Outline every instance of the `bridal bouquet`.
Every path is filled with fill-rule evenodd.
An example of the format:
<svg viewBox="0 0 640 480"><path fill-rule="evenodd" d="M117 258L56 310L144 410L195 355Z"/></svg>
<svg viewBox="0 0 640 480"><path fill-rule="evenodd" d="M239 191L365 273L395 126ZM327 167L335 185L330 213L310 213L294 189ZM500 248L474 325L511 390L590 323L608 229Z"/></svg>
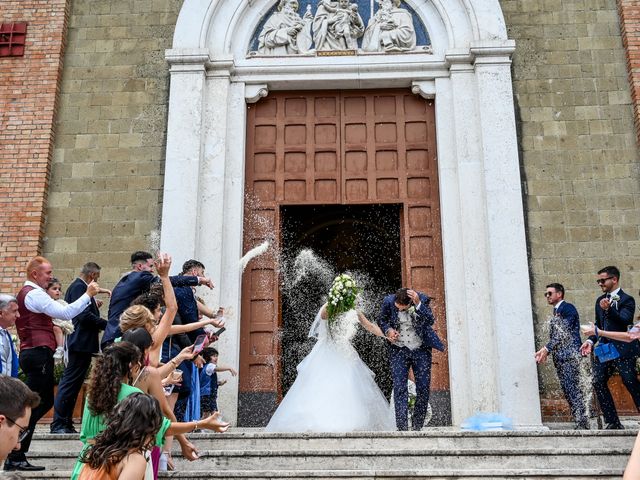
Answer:
<svg viewBox="0 0 640 480"><path fill-rule="evenodd" d="M347 274L342 274L335 277L329 293L327 308L327 312L330 325L340 315L355 308L356 300L359 290L353 278Z"/></svg>

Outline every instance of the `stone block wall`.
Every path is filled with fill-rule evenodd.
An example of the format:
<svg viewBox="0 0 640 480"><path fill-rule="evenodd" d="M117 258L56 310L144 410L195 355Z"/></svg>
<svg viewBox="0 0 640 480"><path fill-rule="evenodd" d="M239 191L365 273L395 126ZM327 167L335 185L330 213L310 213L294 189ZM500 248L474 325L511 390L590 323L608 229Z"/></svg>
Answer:
<svg viewBox="0 0 640 480"><path fill-rule="evenodd" d="M618 4L634 7L629 0L500 0L511 37L517 44L512 68L517 110L535 320L540 346L546 339L545 323L549 310L542 296L545 284L559 280L567 289L567 299L577 306L585 322L592 319L596 294L595 272L604 265L615 264L622 268L622 287L636 295L640 286L640 231L640 187L636 138L637 94L630 92L628 64L634 69L637 17L633 9L618 10ZM163 53L170 45L181 0L73 0L69 12L68 45L62 79L44 236L35 234L20 262L37 251L44 237L43 253L51 258L58 274L67 285L84 262L92 260L103 266L102 284L110 288L127 267L129 253L139 248L150 249L160 224L169 73ZM3 203L0 250L3 272L13 272L7 240L8 194L0 192ZM542 390L551 393L557 392L555 374L549 364L540 370ZM0 126L8 125L10 108L5 87L0 84ZM46 187L29 193L29 200L45 204ZM42 232L42 222L37 209L29 219ZM27 201L15 196L21 190L12 188L11 205ZM626 45L634 54L625 54L620 18L622 14ZM16 143L14 138L6 138L5 128L0 128L0 141ZM9 0L9 5L46 3ZM65 1L55 0L45 5L65 5ZM3 273L2 281L17 282ZM43 150L33 158L48 158Z"/></svg>
<svg viewBox="0 0 640 480"><path fill-rule="evenodd" d="M24 57L5 57L0 60L0 292L15 293L25 277L24 269L28 260L42 251L42 239L45 228L45 215L54 135L53 124L56 114L58 89L66 38L67 0L3 0L0 6L0 23L28 22Z"/></svg>
<svg viewBox="0 0 640 480"><path fill-rule="evenodd" d="M638 143L640 146L640 4L635 0L618 0L618 10L620 18L622 39L626 54L628 75L634 109L634 119Z"/></svg>
<svg viewBox="0 0 640 480"><path fill-rule="evenodd" d="M67 284L86 261L95 261L103 268L101 283L110 289L128 267L129 254L134 250L155 248L160 223L168 94L168 68L164 58L165 49L170 48L176 20L182 2L178 0L112 0L105 2L90 0L74 0L70 14L67 51L60 100L60 110L56 122L57 133L54 154L44 251L54 264L56 274Z"/></svg>
<svg viewBox="0 0 640 480"><path fill-rule="evenodd" d="M626 59L615 0L501 0L510 37L516 40L517 47L513 60L514 91L516 98L528 242L538 349L548 339L547 318L550 312L543 295L546 284L560 281L567 290L567 300L576 305L584 323L593 320L595 298L601 292L595 282L597 270L607 265L615 264L622 270L621 287L636 297L640 286L640 191L638 154L634 124L634 112L627 76ZM556 375L550 364L540 369L542 390L549 391L557 389ZM503 294L508 298L508 288Z"/></svg>

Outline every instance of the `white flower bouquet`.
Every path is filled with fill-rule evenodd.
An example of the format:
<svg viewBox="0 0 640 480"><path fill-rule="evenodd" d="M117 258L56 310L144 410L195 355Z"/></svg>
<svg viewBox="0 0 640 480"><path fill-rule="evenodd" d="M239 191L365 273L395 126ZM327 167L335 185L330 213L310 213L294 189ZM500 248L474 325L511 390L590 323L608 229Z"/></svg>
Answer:
<svg viewBox="0 0 640 480"><path fill-rule="evenodd" d="M355 308L357 295L360 291L352 277L346 273L336 276L329 292L329 296L327 306L327 313L330 325L338 316L346 312Z"/></svg>

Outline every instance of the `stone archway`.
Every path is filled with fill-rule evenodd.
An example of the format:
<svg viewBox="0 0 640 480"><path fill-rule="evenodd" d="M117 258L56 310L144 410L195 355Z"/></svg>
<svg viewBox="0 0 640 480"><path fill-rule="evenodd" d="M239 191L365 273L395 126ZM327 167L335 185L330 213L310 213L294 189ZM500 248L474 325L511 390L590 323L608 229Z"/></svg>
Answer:
<svg viewBox="0 0 640 480"><path fill-rule="evenodd" d="M405 0L420 17L429 32L434 52L408 55L392 54L362 57L247 58L248 45L259 23L276 0L186 0L178 17L172 50L167 51L171 77L161 245L180 260L194 256L202 259L220 286L211 302L221 302L239 312L241 276L236 262L242 255L242 224L246 118L244 106L276 90L403 88L435 101L446 305L453 424L457 424L477 410L499 411L513 418L516 425L540 425L540 415L536 367L530 359L535 350L510 68L514 42L509 40L498 0ZM237 320L221 341L222 355L229 361L239 360L240 327ZM227 417L236 419L237 391L230 387L220 394ZM510 285L508 302L503 297L504 285Z"/></svg>

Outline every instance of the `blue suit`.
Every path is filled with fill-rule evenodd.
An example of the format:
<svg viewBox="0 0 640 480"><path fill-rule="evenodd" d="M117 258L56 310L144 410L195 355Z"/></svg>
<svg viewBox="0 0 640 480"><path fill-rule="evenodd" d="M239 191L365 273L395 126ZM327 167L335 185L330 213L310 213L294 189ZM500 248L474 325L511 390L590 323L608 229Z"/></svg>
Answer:
<svg viewBox="0 0 640 480"><path fill-rule="evenodd" d="M605 344L610 343L614 345L620 354L620 358L603 363L595 359L593 363L593 384L606 424L619 424L619 418L607 382L617 369L625 386L633 399L636 408L640 411L640 383L637 378L636 369L636 360L640 353L640 344L637 339L629 343L617 341L602 337L594 336L589 337L592 342ZM606 312L600 306L600 301L607 296L603 295L597 298L595 308L595 325L600 329L608 331L626 332L629 326L633 325L633 320L636 306L634 298L619 289L618 295L620 299L612 304Z"/></svg>
<svg viewBox="0 0 640 480"><path fill-rule="evenodd" d="M432 348L444 351L444 345L432 327L435 321L432 311L429 305L431 299L423 293L418 293L421 302L419 307L411 317L412 323L417 335L422 341L422 345L414 350L389 343L389 352L394 392L396 423L398 430L408 430L408 394L407 385L409 368L413 369L416 382L417 396L412 419L413 423L412 428L417 431L423 426L428 407L430 388L432 357ZM391 328L398 330L399 326L399 311L395 304L395 295L391 294L384 298L378 323L384 334Z"/></svg>
<svg viewBox="0 0 640 480"><path fill-rule="evenodd" d="M17 378L19 370L19 360L13 342L10 338L10 334L4 337L3 341L9 341L11 356L11 372L8 373L3 371L2 363L0 360L0 374L6 375L10 375L12 377ZM0 335L4 335L2 332Z"/></svg>
<svg viewBox="0 0 640 480"><path fill-rule="evenodd" d="M557 372L564 395L570 407L573 416L577 424L581 427L588 427L588 418L583 393L580 387L581 369L581 357L579 352L582 341L580 335L580 321L578 312L574 305L564 301L555 310L550 326L550 338L546 348L551 355Z"/></svg>
<svg viewBox="0 0 640 480"><path fill-rule="evenodd" d="M121 314L130 306L132 301L141 294L148 291L153 283L160 281L158 277L147 271L132 271L123 276L113 289L110 301L108 313L108 323L102 339L102 346L109 344L122 335L119 324ZM194 276L170 276L171 283L174 287L187 286L198 286L198 277Z"/></svg>

